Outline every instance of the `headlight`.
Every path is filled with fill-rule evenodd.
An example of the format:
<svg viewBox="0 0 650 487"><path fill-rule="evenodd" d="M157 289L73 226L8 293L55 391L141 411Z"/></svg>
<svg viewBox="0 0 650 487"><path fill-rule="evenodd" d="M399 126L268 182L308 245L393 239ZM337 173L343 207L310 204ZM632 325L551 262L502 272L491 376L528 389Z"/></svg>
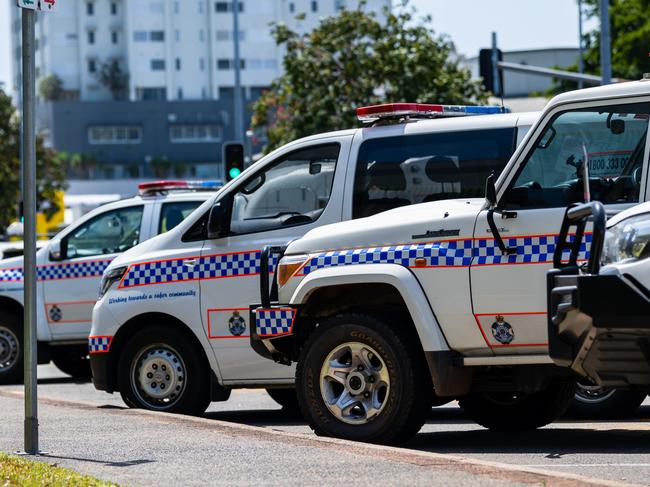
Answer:
<svg viewBox="0 0 650 487"><path fill-rule="evenodd" d="M113 284L120 281L126 272L127 267L125 266L112 269L108 271L103 274L100 286L98 299L101 299L103 297Z"/></svg>
<svg viewBox="0 0 650 487"><path fill-rule="evenodd" d="M602 259L604 264L622 263L636 261L650 256L650 215L640 215L622 221L609 229L606 233Z"/></svg>
<svg viewBox="0 0 650 487"><path fill-rule="evenodd" d="M304 263L309 259L309 255L297 255L291 256L283 257L278 264L277 275L277 279L279 286L282 286L301 269Z"/></svg>

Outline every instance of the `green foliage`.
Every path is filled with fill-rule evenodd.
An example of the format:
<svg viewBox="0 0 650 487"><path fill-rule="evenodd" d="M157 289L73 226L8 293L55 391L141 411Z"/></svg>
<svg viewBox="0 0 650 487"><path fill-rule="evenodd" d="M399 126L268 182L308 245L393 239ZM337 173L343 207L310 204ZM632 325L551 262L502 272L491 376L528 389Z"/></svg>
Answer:
<svg viewBox="0 0 650 487"><path fill-rule="evenodd" d="M38 86L38 91L40 96L45 100L52 101L60 99L63 92L63 83L61 79L56 75L49 75L41 79Z"/></svg>
<svg viewBox="0 0 650 487"><path fill-rule="evenodd" d="M0 90L0 231L16 219L16 210L20 192L20 161L19 157L20 139L20 123L10 97ZM65 190L65 163L55 151L44 147L42 139L38 137L36 151L37 165L37 176L38 204L45 212L46 216L51 216L59 209L55 201L55 191Z"/></svg>
<svg viewBox="0 0 650 487"><path fill-rule="evenodd" d="M101 65L96 75L98 81L110 90L115 100L126 100L128 93L129 75L123 71L118 60L113 59L106 62Z"/></svg>
<svg viewBox="0 0 650 487"><path fill-rule="evenodd" d="M409 9L405 0L396 12L385 10L381 21L376 14L364 11L365 1L356 10L343 10L339 15L326 18L312 32L301 35L291 30L284 24L273 24L272 31L277 44L287 50L283 62L285 74L273 82L271 89L263 94L254 105L253 127L266 129L268 133L267 151L300 137L321 132L358 126L354 111L357 107L385 102L421 102L455 104L484 101L486 94L479 83L471 81L469 71L462 69L455 58L454 46L446 37L436 35L431 26L431 18L415 19L414 10Z"/></svg>

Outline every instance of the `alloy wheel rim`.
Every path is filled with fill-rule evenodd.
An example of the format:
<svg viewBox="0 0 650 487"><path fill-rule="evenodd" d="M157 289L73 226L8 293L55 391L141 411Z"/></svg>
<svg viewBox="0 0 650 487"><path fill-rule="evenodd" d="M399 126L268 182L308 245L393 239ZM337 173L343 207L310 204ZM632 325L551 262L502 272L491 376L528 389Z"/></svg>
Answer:
<svg viewBox="0 0 650 487"><path fill-rule="evenodd" d="M8 328L0 325L0 372L5 372L13 368L18 363L20 352L20 347L18 338L14 332Z"/></svg>
<svg viewBox="0 0 650 487"><path fill-rule="evenodd" d="M138 353L132 364L130 377L133 389L141 401L151 409L164 410L171 408L180 398L185 389L187 380L186 373L186 368L181 356L174 348L166 344L156 344L146 347Z"/></svg>
<svg viewBox="0 0 650 487"><path fill-rule="evenodd" d="M371 346L358 342L346 342L333 349L328 355L321 368L320 377L320 384L321 394L327 408L337 419L348 424L359 425L365 424L373 420L382 412L386 405L390 391L390 377L384 360Z"/></svg>
<svg viewBox="0 0 650 487"><path fill-rule="evenodd" d="M604 402L614 395L615 391L614 389L604 388L589 382L583 381L578 382L575 397L580 402L592 404Z"/></svg>

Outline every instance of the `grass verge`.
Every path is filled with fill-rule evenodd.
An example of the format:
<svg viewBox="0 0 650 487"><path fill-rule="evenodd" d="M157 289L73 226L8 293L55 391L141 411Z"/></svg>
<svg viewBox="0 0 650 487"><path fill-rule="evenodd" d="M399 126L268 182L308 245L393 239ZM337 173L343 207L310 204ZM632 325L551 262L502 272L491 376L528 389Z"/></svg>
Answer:
<svg viewBox="0 0 650 487"><path fill-rule="evenodd" d="M69 486L82 487L104 487L115 486L116 484L109 483L86 476L65 468L54 466L44 462L33 461L0 452L0 486L5 487L39 487L43 486L54 487L65 487Z"/></svg>

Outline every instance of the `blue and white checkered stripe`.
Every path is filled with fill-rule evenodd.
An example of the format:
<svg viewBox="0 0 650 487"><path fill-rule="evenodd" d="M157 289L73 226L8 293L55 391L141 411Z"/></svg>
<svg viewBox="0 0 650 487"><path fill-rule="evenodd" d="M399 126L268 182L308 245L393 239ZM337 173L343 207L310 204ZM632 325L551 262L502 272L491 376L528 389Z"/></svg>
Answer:
<svg viewBox="0 0 650 487"><path fill-rule="evenodd" d="M111 260L104 260L102 261L92 261L50 265L38 266L37 271L38 280L43 281L77 278L82 278L101 277L106 267L110 264ZM0 269L0 282L19 282L23 280L23 268L16 268L12 269Z"/></svg>
<svg viewBox="0 0 650 487"><path fill-rule="evenodd" d="M112 337L104 336L98 336L94 337L90 336L88 340L88 349L90 354L97 353L105 353L109 351L112 340Z"/></svg>
<svg viewBox="0 0 650 487"><path fill-rule="evenodd" d="M504 243L507 247L516 249L516 253L511 255L503 255L494 239L476 239L474 254L476 258L474 265L510 264L531 263L547 263L553 261L553 255L558 242L558 236L539 236L508 238L504 238ZM588 259L588 250L591 244L592 234L586 234L583 239L578 258L582 260ZM570 237L570 240L575 237Z"/></svg>
<svg viewBox="0 0 650 487"><path fill-rule="evenodd" d="M463 266L470 266L472 257L472 239L449 241L420 244L412 244L395 246L327 252L314 257L303 267L303 273L306 275L315 270L322 268L346 265L390 263L408 267L415 266L415 259L425 259L425 266L446 266L450 267Z"/></svg>
<svg viewBox="0 0 650 487"><path fill-rule="evenodd" d="M295 310L290 308L279 308L277 309L259 309L255 311L257 332L260 337L287 334L291 332L293 321L295 314Z"/></svg>
<svg viewBox="0 0 650 487"><path fill-rule="evenodd" d="M249 252L235 253L205 256L197 259L197 263L194 267L185 266L184 262L188 258L136 264L130 267L120 287L125 288L146 285L161 284L173 282L201 279L208 279L249 276L259 274L261 251L251 251ZM272 273L277 263L277 256L273 256L269 267Z"/></svg>

